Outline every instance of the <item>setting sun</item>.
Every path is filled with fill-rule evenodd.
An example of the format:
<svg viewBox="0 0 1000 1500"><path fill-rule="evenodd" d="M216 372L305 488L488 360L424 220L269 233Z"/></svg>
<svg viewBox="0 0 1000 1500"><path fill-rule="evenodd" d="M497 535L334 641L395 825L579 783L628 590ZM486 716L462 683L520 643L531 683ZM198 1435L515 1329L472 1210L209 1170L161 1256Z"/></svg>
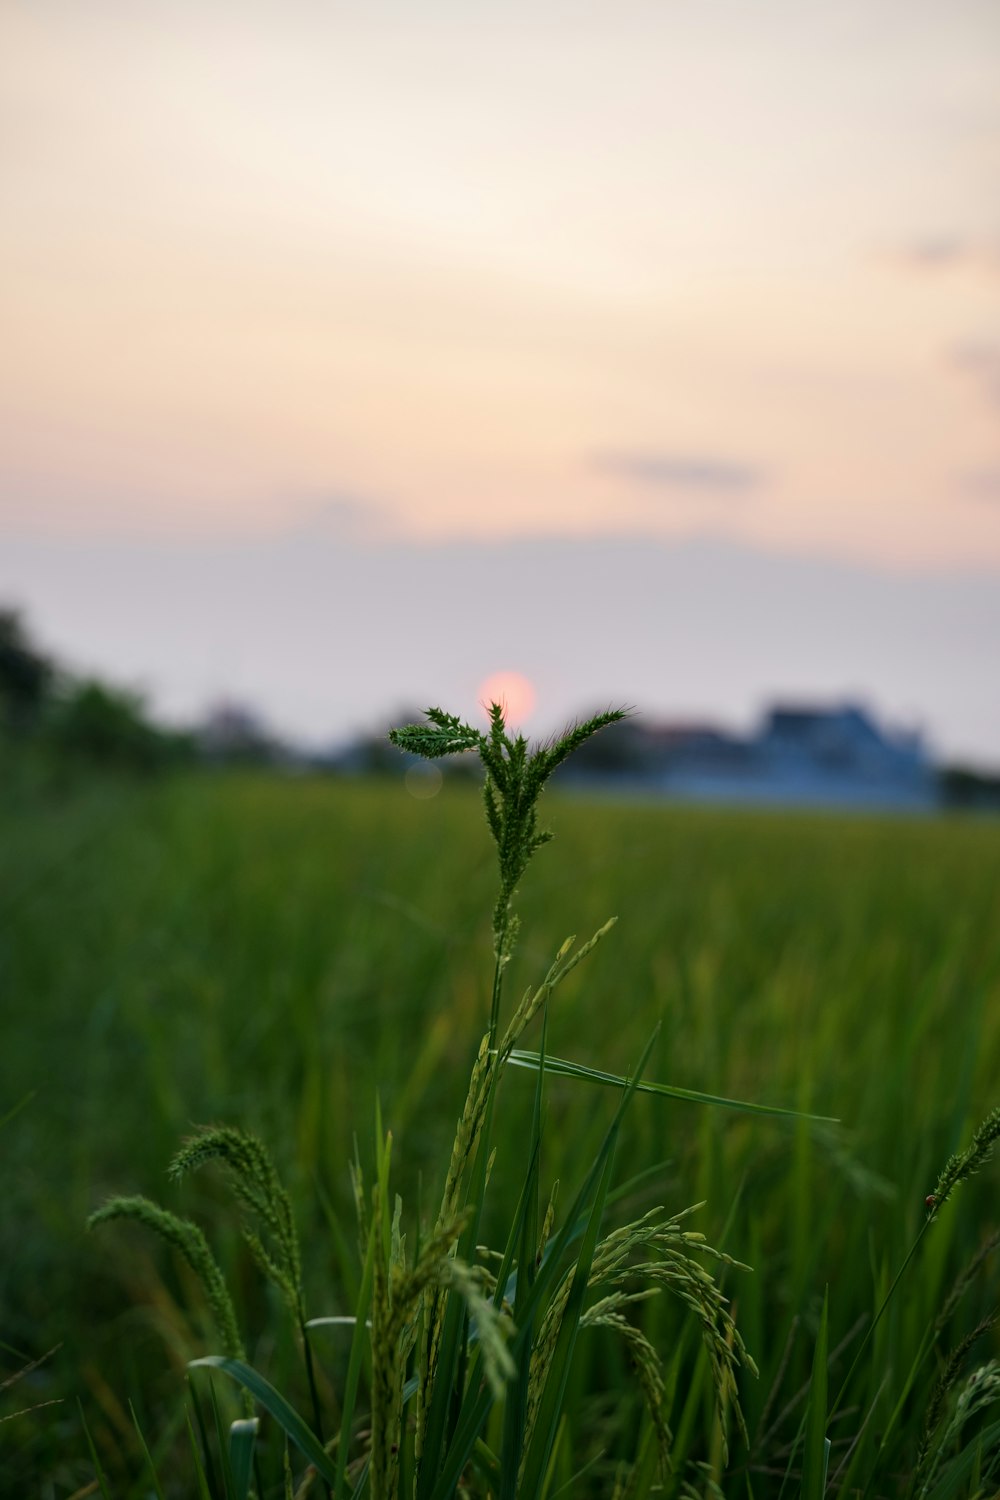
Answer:
<svg viewBox="0 0 1000 1500"><path fill-rule="evenodd" d="M536 694L533 684L523 675L515 671L504 671L495 672L481 683L478 692L478 698L485 711L494 701L504 707L508 724L517 727L530 716L535 706Z"/></svg>

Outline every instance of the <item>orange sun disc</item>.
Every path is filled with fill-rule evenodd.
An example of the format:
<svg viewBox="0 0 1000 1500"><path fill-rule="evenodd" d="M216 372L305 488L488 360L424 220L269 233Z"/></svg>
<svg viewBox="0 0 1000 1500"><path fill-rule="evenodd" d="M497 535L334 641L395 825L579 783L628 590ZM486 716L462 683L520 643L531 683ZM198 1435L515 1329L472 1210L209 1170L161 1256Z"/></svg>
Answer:
<svg viewBox="0 0 1000 1500"><path fill-rule="evenodd" d="M535 705L536 693L533 684L523 675L515 671L505 670L494 673L481 683L478 692L479 702L487 711L491 703L499 703L504 709L508 725L516 727L531 715Z"/></svg>

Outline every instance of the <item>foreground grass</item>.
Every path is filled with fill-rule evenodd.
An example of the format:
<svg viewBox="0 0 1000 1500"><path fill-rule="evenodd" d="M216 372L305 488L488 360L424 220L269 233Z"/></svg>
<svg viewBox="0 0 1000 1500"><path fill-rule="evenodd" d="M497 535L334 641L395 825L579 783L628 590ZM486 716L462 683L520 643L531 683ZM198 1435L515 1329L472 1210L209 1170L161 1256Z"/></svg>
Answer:
<svg viewBox="0 0 1000 1500"><path fill-rule="evenodd" d="M0 1224L5 1356L10 1371L62 1340L61 1352L4 1394L8 1411L79 1393L117 1493L145 1492L129 1396L146 1431L168 1439L185 1360L211 1347L211 1335L181 1310L190 1289L181 1270L137 1234L126 1260L82 1232L87 1214L113 1189L165 1196L164 1169L178 1138L197 1121L221 1119L251 1128L273 1144L300 1208L311 1309L339 1313L350 1304L357 1276L347 1166L355 1135L366 1155L375 1085L396 1141L393 1170L408 1202L435 1200L474 1048L489 1012L491 869L476 792L449 785L433 803L414 802L400 786L202 778L143 788L93 784L5 813L0 857L5 935L0 971L7 1020L0 1069L0 1115L25 1102L3 1129L5 1211ZM643 1097L635 1101L621 1153L632 1171L663 1162L655 1197L675 1208L706 1197L698 1227L757 1270L729 1288L762 1377L744 1390L752 1452L734 1454L758 1493L777 1493L800 1422L828 1285L831 1401L860 1343L860 1334L919 1230L941 1164L997 1099L1000 1056L1000 826L984 823L846 821L578 803L551 797L560 845L541 854L521 903L526 937L509 982L513 995L541 973L568 931L588 932L617 910L622 923L553 1007L548 1045L555 1054L620 1072L629 1068L657 1020L664 1023L648 1073L675 1084L840 1116L844 1129L807 1128ZM955 1277L991 1226L992 1185L987 1178L964 1186L925 1240L856 1374L849 1403L873 1411L852 1458L870 1466L920 1345ZM76 1409L67 1401L0 1425L0 1473L51 1476L52 1494L69 1494L89 1477ZM174 1198L209 1224L236 1284L254 1362L279 1381L294 1355L208 1186ZM686 1453L712 1464L714 1434L694 1341L676 1327L652 1327L667 1351L681 1485ZM581 1131L580 1084L551 1083L545 1173L571 1181L575 1162L589 1160L615 1104L612 1095L590 1094ZM605 1351L605 1394L561 1449L597 1461L588 1481L602 1494L605 1461L635 1436ZM899 1493L897 1468L915 1462L927 1382L922 1376L894 1429L877 1493ZM995 1304L996 1272L987 1261L937 1342L945 1353ZM344 1355L332 1336L325 1364L333 1387ZM514 1141L495 1174L521 1170ZM846 1456L833 1424L832 1474ZM534 1081L525 1074L521 1107L529 1114Z"/></svg>

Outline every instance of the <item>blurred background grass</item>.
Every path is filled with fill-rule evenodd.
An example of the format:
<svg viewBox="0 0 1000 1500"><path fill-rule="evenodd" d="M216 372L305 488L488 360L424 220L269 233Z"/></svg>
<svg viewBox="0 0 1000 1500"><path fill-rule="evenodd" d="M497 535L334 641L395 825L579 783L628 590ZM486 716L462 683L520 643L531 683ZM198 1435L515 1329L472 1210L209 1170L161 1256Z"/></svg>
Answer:
<svg viewBox="0 0 1000 1500"><path fill-rule="evenodd" d="M74 1396L81 1395L104 1460L126 1494L141 1468L126 1405L131 1397L150 1433L169 1437L185 1360L214 1346L184 1270L139 1231L84 1232L85 1216L112 1191L144 1192L202 1220L236 1286L252 1359L279 1384L295 1357L212 1183L168 1188L164 1171L179 1138L196 1123L222 1120L258 1131L271 1146L299 1206L312 1316L346 1311L356 1275L348 1158L370 1159L376 1089L393 1136L395 1182L412 1214L435 1206L472 1056L488 1017L493 862L475 788L448 781L434 801L416 801L398 784L219 773L137 783L90 776L3 799L0 845L3 914L0 976L5 1018L0 1078L4 1198L0 1227L4 1360L7 1373L61 1343L58 1353L4 1394L7 1412L55 1399L63 1403L0 1425L0 1463L10 1475L49 1475L50 1494L70 1494L89 1477ZM553 792L543 807L558 840L540 855L521 895L524 941L511 970L506 1004L545 970L561 940L619 914L618 928L556 996L549 1048L576 1061L625 1072L657 1022L663 1023L650 1071L661 1081L840 1117L841 1127L796 1125L648 1097L635 1101L619 1161L619 1179L663 1162L650 1193L673 1209L706 1198L696 1226L756 1269L729 1287L762 1378L745 1391L751 1428L759 1443L808 1376L823 1290L831 1285L831 1349L869 1314L924 1218L924 1201L946 1156L997 1099L1000 1055L1000 825L985 820L869 819L706 810L572 799ZM987 1228L995 1191L984 1182L963 1188L938 1225L873 1349L870 1393L890 1366L900 1384L928 1319ZM568 1194L615 1106L612 1092L551 1082L543 1180L559 1175ZM666 1345L677 1428L686 1402L702 1402L693 1341L669 1310L656 1311L650 1328ZM517 1132L530 1107L532 1075L510 1077L492 1199L502 1205L522 1169ZM962 1305L959 1334L993 1303L978 1287ZM775 1453L793 1432L801 1407L767 1441ZM335 1388L339 1353L318 1349ZM602 1441L616 1439L606 1395Z"/></svg>

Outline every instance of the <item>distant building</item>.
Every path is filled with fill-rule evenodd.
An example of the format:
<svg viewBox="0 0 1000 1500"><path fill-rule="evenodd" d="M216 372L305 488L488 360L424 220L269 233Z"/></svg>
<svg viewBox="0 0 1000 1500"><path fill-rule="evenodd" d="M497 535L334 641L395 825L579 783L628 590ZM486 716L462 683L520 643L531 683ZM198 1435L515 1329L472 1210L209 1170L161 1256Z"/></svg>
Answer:
<svg viewBox="0 0 1000 1500"><path fill-rule="evenodd" d="M634 720L624 726L617 748L604 751L605 764L579 765L580 774L682 799L732 803L928 810L938 804L938 780L920 736L881 729L866 708L853 704L827 706L781 703L768 709L755 735L743 739L711 724L680 722L646 726Z"/></svg>
<svg viewBox="0 0 1000 1500"><path fill-rule="evenodd" d="M788 798L899 806L931 806L936 799L936 781L920 735L888 732L877 727L865 708L849 704L829 709L782 705L769 709L756 742L757 755L765 778L780 783Z"/></svg>

